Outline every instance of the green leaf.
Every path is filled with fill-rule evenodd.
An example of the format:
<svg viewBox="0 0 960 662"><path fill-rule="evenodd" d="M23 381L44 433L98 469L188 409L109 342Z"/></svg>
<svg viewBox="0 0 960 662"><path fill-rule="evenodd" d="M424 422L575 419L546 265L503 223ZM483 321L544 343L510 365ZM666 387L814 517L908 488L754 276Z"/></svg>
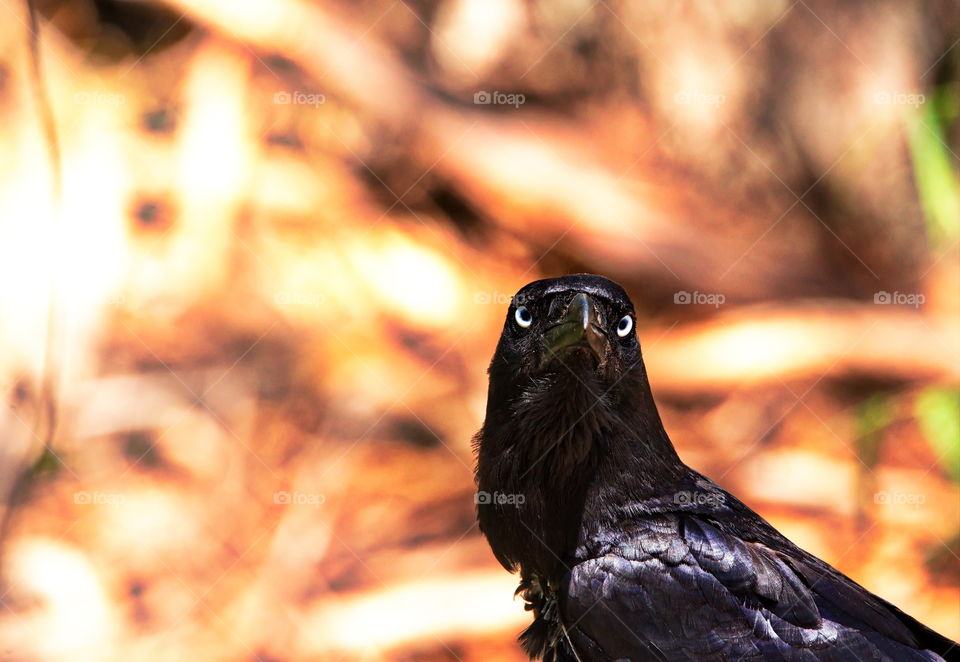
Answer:
<svg viewBox="0 0 960 662"><path fill-rule="evenodd" d="M936 388L928 388L921 392L916 400L914 412L923 435L953 480L960 480L960 390Z"/></svg>
<svg viewBox="0 0 960 662"><path fill-rule="evenodd" d="M857 414L857 422L858 432L857 439L858 451L861 461L870 468L876 466L878 458L882 433L894 419L892 400L887 394L877 393L868 397L860 404Z"/></svg>
<svg viewBox="0 0 960 662"><path fill-rule="evenodd" d="M918 193L926 222L932 248L942 247L960 238L960 184L951 163L951 151L947 145L947 125L955 119L958 93L953 87L946 86L934 91L932 101L924 105L923 109L908 120L908 139Z"/></svg>

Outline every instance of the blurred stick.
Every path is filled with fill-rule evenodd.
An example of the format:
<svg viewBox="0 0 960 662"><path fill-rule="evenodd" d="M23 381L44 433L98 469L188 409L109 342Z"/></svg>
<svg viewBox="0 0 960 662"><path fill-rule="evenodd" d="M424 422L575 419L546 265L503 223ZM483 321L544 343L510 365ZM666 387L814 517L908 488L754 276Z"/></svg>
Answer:
<svg viewBox="0 0 960 662"><path fill-rule="evenodd" d="M883 310L877 306L861 307L845 306L836 308L822 307L814 309L748 309L657 338L662 334L655 331L643 334L647 350L645 358L652 381L658 391L675 392L708 391L736 388L764 382L853 376L905 382L927 381L960 384L960 353L954 341L960 334L960 323L895 309Z"/></svg>
<svg viewBox="0 0 960 662"><path fill-rule="evenodd" d="M374 653L416 643L425 643L446 646L446 640L518 631L529 622L529 614L524 611L521 601L509 598L516 585L516 577L497 569L468 571L382 586L380 590L364 592L318 603L302 615L298 647L308 656L319 652L360 653ZM386 626L371 630L368 623L382 623Z"/></svg>
<svg viewBox="0 0 960 662"><path fill-rule="evenodd" d="M393 54L364 30L356 29L324 8L295 0L279 0L269 3L234 3L227 0L168 0L168 4L226 36L292 59L320 84L350 100L375 119L421 140L408 151L417 153L425 165L454 181L474 205L538 250L546 251L556 246L575 245L577 261L600 263L611 277L657 282L668 291L679 286L715 288L722 279L728 300L797 293L828 292L831 287L810 257L794 244L765 242L755 245L706 229L679 223L669 201L689 198L689 190L650 185L640 192L636 181L623 181L625 173L612 173L576 126L544 128L538 118L536 134L522 119L506 120L468 106L441 101ZM750 227L749 219L739 218L740 227ZM711 206L713 216L728 213Z"/></svg>
<svg viewBox="0 0 960 662"><path fill-rule="evenodd" d="M60 460L52 450L58 422L58 380L59 348L57 342L57 332L59 317L58 305L59 295L57 275L52 275L49 282L44 341L37 380L39 384L37 409L31 425L31 447L23 453L23 464L9 475L0 474L0 542L6 539L10 528L13 505L28 491L35 477L27 464L48 453ZM39 114L38 122L44 139L49 162L50 182L50 196L54 204L51 232L55 234L62 208L63 189L62 176L62 156L58 132L42 63L40 25L36 3L32 0L26 0L25 7L30 80L34 103ZM8 495L7 483L12 476L12 484ZM8 11L17 13L16 9L7 7Z"/></svg>

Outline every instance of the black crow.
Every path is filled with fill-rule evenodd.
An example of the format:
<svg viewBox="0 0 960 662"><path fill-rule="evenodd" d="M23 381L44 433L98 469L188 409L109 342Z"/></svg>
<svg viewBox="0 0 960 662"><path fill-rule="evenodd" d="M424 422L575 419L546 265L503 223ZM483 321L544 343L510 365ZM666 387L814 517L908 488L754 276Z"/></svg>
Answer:
<svg viewBox="0 0 960 662"><path fill-rule="evenodd" d="M681 461L664 430L649 385L636 334L634 308L622 287L601 276L577 275L531 282L514 296L491 366L485 422L476 437L479 524L499 562L509 571L520 571L519 593L533 613L534 622L520 637L528 655L548 661L791 662L924 662L960 660L960 648L789 541L750 508Z"/></svg>

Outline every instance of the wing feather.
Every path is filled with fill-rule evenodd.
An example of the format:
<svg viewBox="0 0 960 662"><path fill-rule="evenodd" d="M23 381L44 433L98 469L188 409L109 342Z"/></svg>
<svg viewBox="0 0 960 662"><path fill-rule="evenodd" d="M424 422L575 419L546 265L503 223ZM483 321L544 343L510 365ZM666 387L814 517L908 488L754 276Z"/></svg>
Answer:
<svg viewBox="0 0 960 662"><path fill-rule="evenodd" d="M791 558L760 543L741 540L697 516L669 514L634 523L634 528L604 541L602 555L587 559L575 566L567 577L560 596L561 615L576 648L578 637L589 643L589 655L583 659L689 662L775 661L794 662L933 662L943 659L928 651L916 650L916 641L895 614L875 613L875 607L855 606L854 588L836 586L843 575L795 570L804 561ZM870 617L858 615L866 607Z"/></svg>

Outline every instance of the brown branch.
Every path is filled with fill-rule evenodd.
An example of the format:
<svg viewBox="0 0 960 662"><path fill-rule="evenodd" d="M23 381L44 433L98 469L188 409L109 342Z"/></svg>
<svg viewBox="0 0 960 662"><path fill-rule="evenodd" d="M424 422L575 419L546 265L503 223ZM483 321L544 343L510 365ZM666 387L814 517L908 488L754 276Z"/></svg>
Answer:
<svg viewBox="0 0 960 662"><path fill-rule="evenodd" d="M960 355L955 340L960 334L960 322L928 317L916 312L872 306L844 306L835 308L747 309L678 331L651 331L645 334L646 360L653 384L662 392L712 391L772 381L813 380L821 378L854 376L906 382L927 381L960 384Z"/></svg>

